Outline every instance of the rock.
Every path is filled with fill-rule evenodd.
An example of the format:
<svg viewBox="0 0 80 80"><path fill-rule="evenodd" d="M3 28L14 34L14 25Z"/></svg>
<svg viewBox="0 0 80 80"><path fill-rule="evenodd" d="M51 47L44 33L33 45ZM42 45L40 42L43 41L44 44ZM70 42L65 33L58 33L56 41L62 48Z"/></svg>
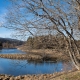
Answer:
<svg viewBox="0 0 80 80"><path fill-rule="evenodd" d="M2 80L9 80L11 78L8 77L6 77Z"/></svg>
<svg viewBox="0 0 80 80"><path fill-rule="evenodd" d="M10 80L14 80L14 77L10 77Z"/></svg>
<svg viewBox="0 0 80 80"><path fill-rule="evenodd" d="M24 79L24 76L19 77L22 79Z"/></svg>
<svg viewBox="0 0 80 80"><path fill-rule="evenodd" d="M40 80L44 79L43 75L41 75L40 74L39 79Z"/></svg>
<svg viewBox="0 0 80 80"><path fill-rule="evenodd" d="M14 80L20 80L20 76L18 76L14 78L16 79Z"/></svg>

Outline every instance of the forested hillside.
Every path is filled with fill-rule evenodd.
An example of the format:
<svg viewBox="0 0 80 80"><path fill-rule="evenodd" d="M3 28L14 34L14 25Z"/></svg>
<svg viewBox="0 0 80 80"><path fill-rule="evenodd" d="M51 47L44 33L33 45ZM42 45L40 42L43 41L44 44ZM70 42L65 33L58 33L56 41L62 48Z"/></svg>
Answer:
<svg viewBox="0 0 80 80"><path fill-rule="evenodd" d="M24 42L16 39L4 38L0 38L0 48L15 48L15 47L23 44Z"/></svg>

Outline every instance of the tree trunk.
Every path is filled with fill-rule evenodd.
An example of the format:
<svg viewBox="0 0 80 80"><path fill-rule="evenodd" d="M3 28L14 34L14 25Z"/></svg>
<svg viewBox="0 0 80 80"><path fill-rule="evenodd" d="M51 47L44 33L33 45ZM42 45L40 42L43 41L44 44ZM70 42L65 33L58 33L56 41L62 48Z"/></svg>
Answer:
<svg viewBox="0 0 80 80"><path fill-rule="evenodd" d="M69 53L69 56L70 56L71 60L74 65L76 67L76 69L80 70L80 65L78 61L75 52L72 47L74 46L72 45L72 40L69 37L68 40L66 40L67 49ZM76 50L76 53L78 50ZM75 43L73 42L75 44ZM76 46L75 46L76 47ZM77 48L76 49L77 49Z"/></svg>

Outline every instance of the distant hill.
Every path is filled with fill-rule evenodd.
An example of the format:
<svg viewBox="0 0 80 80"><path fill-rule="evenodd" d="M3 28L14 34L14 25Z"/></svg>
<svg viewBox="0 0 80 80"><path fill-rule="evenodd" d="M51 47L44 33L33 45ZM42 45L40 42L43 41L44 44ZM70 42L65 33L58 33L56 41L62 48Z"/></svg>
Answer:
<svg viewBox="0 0 80 80"><path fill-rule="evenodd" d="M0 47L5 48L15 48L15 47L23 44L25 42L20 40L8 38L1 38L0 36Z"/></svg>

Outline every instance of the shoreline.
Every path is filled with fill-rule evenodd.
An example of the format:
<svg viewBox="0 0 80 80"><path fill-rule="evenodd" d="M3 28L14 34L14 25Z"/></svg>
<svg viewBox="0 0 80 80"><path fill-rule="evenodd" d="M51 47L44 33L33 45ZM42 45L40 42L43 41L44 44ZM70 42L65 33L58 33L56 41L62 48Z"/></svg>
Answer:
<svg viewBox="0 0 80 80"><path fill-rule="evenodd" d="M67 76L70 77L70 75L73 75L73 77L75 73L75 75L80 74L80 71L77 71L75 68L74 70L70 70L66 72L67 71L63 72L65 71L60 72L56 72L51 74L37 74L29 75L31 74L27 75L29 74L25 75L14 76L12 75L0 74L0 80L66 80ZM47 56L46 55L51 58L52 56L52 58L55 57L53 58L57 57L58 60L57 61L61 60L63 61L66 60L64 61L69 60L68 58L70 57L66 57L66 58L65 60L65 55L62 55L64 54L58 51L53 50L52 49L50 53L50 50L45 50L43 55L43 52L40 50L30 50L29 53L23 54L0 54L1 59L2 58L15 59L22 59L37 60L41 60L43 56Z"/></svg>
<svg viewBox="0 0 80 80"><path fill-rule="evenodd" d="M57 72L50 74L40 74L34 75L36 74L32 75L28 75L30 74L27 75L25 75L13 76L4 74L0 74L0 80L62 80L66 80L67 76L71 75L75 76L74 75L80 74L80 71L78 71L74 69L75 70L71 70L66 72L62 71L64 72ZM80 77L79 78L80 80ZM66 79L64 79L64 78L65 78Z"/></svg>
<svg viewBox="0 0 80 80"><path fill-rule="evenodd" d="M13 54L15 53L11 54L6 53L8 54L0 54L1 59L2 58L15 59L24 59L36 61L36 60L41 61L70 61L70 58L68 54L65 54L67 53L63 50L53 49L26 49L25 47L19 46L21 47L16 47L16 49L20 50L25 52L25 54L20 53L22 54L17 53Z"/></svg>
<svg viewBox="0 0 80 80"><path fill-rule="evenodd" d="M29 51L28 51L24 54L17 54L19 53L13 54L0 54L1 59L2 58L15 59L24 59L36 61L36 60L41 61L69 61L70 60L69 56L68 56L65 54L57 51L45 50L44 52L40 50L31 50Z"/></svg>
<svg viewBox="0 0 80 80"><path fill-rule="evenodd" d="M62 61L66 61L67 59L67 61L71 60L69 54L65 52L65 50L60 49L62 50L54 49L26 49L26 51L24 47L24 50L22 47L18 48L18 50L20 50L30 54L31 55L37 56L36 55L43 57L41 58L48 58L53 60Z"/></svg>

